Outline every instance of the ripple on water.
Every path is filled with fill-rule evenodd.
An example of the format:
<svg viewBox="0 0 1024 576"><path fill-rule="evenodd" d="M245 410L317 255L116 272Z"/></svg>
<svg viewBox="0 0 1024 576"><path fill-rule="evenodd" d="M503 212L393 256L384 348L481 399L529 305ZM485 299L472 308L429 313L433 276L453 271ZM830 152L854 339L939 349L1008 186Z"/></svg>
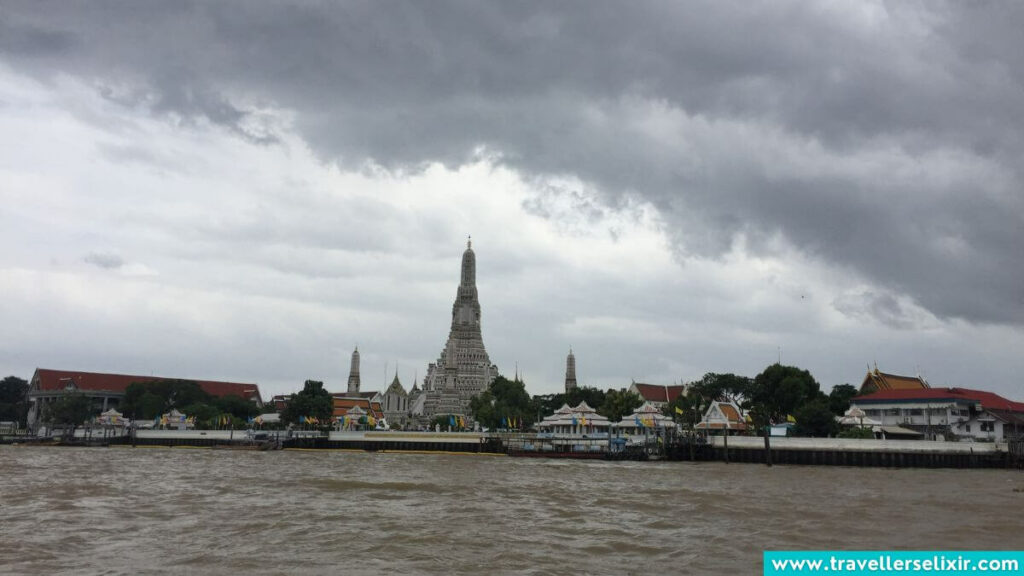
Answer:
<svg viewBox="0 0 1024 576"><path fill-rule="evenodd" d="M673 463L612 463L459 456L286 451L262 453L197 450L91 450L0 446L0 574L144 574L173 572L218 574L373 573L461 574L648 573L757 572L764 548L1024 548L1024 520L1012 511L1024 504L1019 473L987 470L909 470ZM969 501L970 515L955 511Z"/></svg>

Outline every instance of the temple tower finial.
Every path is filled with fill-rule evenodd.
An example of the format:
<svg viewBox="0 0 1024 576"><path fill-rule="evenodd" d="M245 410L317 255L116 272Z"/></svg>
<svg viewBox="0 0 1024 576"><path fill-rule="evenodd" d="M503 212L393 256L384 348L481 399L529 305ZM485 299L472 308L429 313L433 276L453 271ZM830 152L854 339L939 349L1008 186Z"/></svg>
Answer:
<svg viewBox="0 0 1024 576"><path fill-rule="evenodd" d="M476 265L475 254L472 249L471 240L467 240L467 247L462 256L461 269L461 275L460 288L471 289L475 290ZM472 296L475 298L475 294Z"/></svg>
<svg viewBox="0 0 1024 576"><path fill-rule="evenodd" d="M347 387L347 394L352 395L358 395L360 390L360 357L357 345L351 356L350 372Z"/></svg>
<svg viewBox="0 0 1024 576"><path fill-rule="evenodd" d="M574 355L571 346L566 362L565 391L569 392L577 387L576 370L576 364Z"/></svg>

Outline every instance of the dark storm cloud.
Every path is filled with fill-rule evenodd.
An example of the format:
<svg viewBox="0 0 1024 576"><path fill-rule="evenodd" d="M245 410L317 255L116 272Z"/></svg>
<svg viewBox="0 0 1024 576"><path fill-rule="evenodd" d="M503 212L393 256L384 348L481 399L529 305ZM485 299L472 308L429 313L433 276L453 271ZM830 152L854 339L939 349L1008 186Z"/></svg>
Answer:
<svg viewBox="0 0 1024 576"><path fill-rule="evenodd" d="M640 198L655 205L679 255L719 256L741 235L753 251L767 251L776 237L822 261L856 271L883 290L906 295L936 315L980 322L1024 323L1024 208L1021 161L1024 150L1024 8L1015 3L837 4L715 2L682 4L518 3L196 3L11 4L2 12L1 57L25 73L46 77L58 72L80 76L123 105L179 121L207 120L255 141L274 142L274 133L254 128L254 109L280 107L294 112L295 126L321 158L352 168L373 164L409 171L436 160L452 166L487 153L531 177L576 176L609 207ZM888 323L905 321L892 304L876 298L862 309Z"/></svg>

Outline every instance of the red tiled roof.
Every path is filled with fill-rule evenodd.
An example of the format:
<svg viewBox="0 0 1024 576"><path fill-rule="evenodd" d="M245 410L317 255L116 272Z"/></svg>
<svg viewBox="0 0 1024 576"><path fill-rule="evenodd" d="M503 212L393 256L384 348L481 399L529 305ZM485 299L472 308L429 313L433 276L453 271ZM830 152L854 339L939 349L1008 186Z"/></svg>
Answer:
<svg viewBox="0 0 1024 576"><path fill-rule="evenodd" d="M36 369L31 385L33 390L48 391L56 391L65 389L69 380L81 391L100 391L118 393L124 393L127 387L133 383L173 380L188 380L165 377L112 374L44 369ZM236 383L216 381L189 380L197 383L204 391L213 396L220 397L231 395L236 395L246 399L262 402L257 384Z"/></svg>
<svg viewBox="0 0 1024 576"><path fill-rule="evenodd" d="M684 393L686 389L686 385L673 385L671 386L667 386L667 389L669 402L675 401L678 397Z"/></svg>
<svg viewBox="0 0 1024 576"><path fill-rule="evenodd" d="M633 383L633 385L644 400L655 402L669 403L673 401L685 390L685 386L681 385L676 385L668 386L639 383Z"/></svg>
<svg viewBox="0 0 1024 576"><path fill-rule="evenodd" d="M1015 412L1024 412L1024 403L1012 401L991 392L962 388L923 388L915 389L882 390L865 396L852 398L853 403L871 403L927 401L963 401L981 404L985 409L998 410L1005 410Z"/></svg>

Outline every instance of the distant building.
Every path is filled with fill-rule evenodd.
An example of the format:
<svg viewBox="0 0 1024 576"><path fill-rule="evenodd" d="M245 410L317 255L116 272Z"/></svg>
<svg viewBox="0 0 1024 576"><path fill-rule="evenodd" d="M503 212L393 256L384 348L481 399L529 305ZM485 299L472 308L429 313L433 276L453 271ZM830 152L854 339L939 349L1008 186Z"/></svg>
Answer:
<svg viewBox="0 0 1024 576"><path fill-rule="evenodd" d="M418 423L425 425L423 416L426 397L425 392L419 388L417 383L414 379L414 383L409 393L407 403L408 420L407 424Z"/></svg>
<svg viewBox="0 0 1024 576"><path fill-rule="evenodd" d="M576 364L575 357L571 348L571 346L566 361L565 392L568 393L577 388L576 369Z"/></svg>
<svg viewBox="0 0 1024 576"><path fill-rule="evenodd" d="M287 406L290 399L290 394L284 394L282 395L274 395L268 404L271 407L277 412L282 412Z"/></svg>
<svg viewBox="0 0 1024 576"><path fill-rule="evenodd" d="M631 414L624 416L620 422L615 425L620 431L633 434L638 433L643 433L645 429L670 428L675 427L675 423L672 418L664 415L661 410L649 402L644 402L644 404L638 408Z"/></svg>
<svg viewBox="0 0 1024 576"><path fill-rule="evenodd" d="M393 427L405 427L409 419L409 395L400 382L396 368L394 379L383 394L380 400L384 415L389 425Z"/></svg>
<svg viewBox="0 0 1024 576"><path fill-rule="evenodd" d="M335 403L335 417L344 416L344 410L353 406L359 406L376 419L380 419L384 415L381 407L382 395L379 391L361 391L360 364L360 355L357 346L351 355L349 375L345 392L329 393ZM338 413L339 408L342 412Z"/></svg>
<svg viewBox="0 0 1024 576"><path fill-rule="evenodd" d="M93 412L97 415L119 406L125 395L125 391L130 384L175 380L195 382L204 391L214 397L234 395L250 401L259 408L263 406L258 385L215 381L179 379L165 377L99 373L45 369L37 368L31 380L28 395L29 409L27 422L29 426L35 428L40 422L44 405L58 399L68 392L76 392L84 394L91 402Z"/></svg>
<svg viewBox="0 0 1024 576"><path fill-rule="evenodd" d="M686 385L657 385L633 382L628 390L640 396L642 400L649 403L658 409L662 409L686 391Z"/></svg>
<svg viewBox="0 0 1024 576"><path fill-rule="evenodd" d="M470 399L486 390L498 375L498 368L491 363L482 339L481 324L481 311L476 284L476 259L470 240L462 257L460 282L452 309L451 326L447 342L437 361L429 364L423 387L424 396L419 423L428 425L435 416L450 414L462 415L471 420L469 405Z"/></svg>
<svg viewBox="0 0 1024 576"><path fill-rule="evenodd" d="M735 403L727 401L713 401L710 405L700 421L694 428L711 432L744 431L748 428L741 410Z"/></svg>
<svg viewBox="0 0 1024 576"><path fill-rule="evenodd" d="M876 365L873 371L869 369L862 383L859 393L861 395L865 395L880 391L897 390L918 390L931 388L923 377L919 376L910 377L884 373L880 372Z"/></svg>
<svg viewBox="0 0 1024 576"><path fill-rule="evenodd" d="M551 415L545 418L535 426L539 432L561 435L586 435L590 436L597 435L607 436L610 425L609 419L599 414L584 401L572 409L566 403Z"/></svg>
<svg viewBox="0 0 1024 576"><path fill-rule="evenodd" d="M962 388L929 388L911 389L887 389L851 399L851 407L863 410L865 417L881 422L881 432L898 427L914 431L923 438L930 439L946 435L955 437L997 441L1024 434L1024 403L1012 401L991 392Z"/></svg>
<svg viewBox="0 0 1024 576"><path fill-rule="evenodd" d="M353 397L358 396L360 392L360 358L358 348L357 346L351 355L350 370L347 385L347 394Z"/></svg>
<svg viewBox="0 0 1024 576"><path fill-rule="evenodd" d="M378 420L384 417L383 410L379 402L372 402L369 398L340 397L336 396L332 398L333 406L332 418L337 422L344 422L344 418L348 416L350 420L355 419L358 424L358 417L369 415Z"/></svg>

